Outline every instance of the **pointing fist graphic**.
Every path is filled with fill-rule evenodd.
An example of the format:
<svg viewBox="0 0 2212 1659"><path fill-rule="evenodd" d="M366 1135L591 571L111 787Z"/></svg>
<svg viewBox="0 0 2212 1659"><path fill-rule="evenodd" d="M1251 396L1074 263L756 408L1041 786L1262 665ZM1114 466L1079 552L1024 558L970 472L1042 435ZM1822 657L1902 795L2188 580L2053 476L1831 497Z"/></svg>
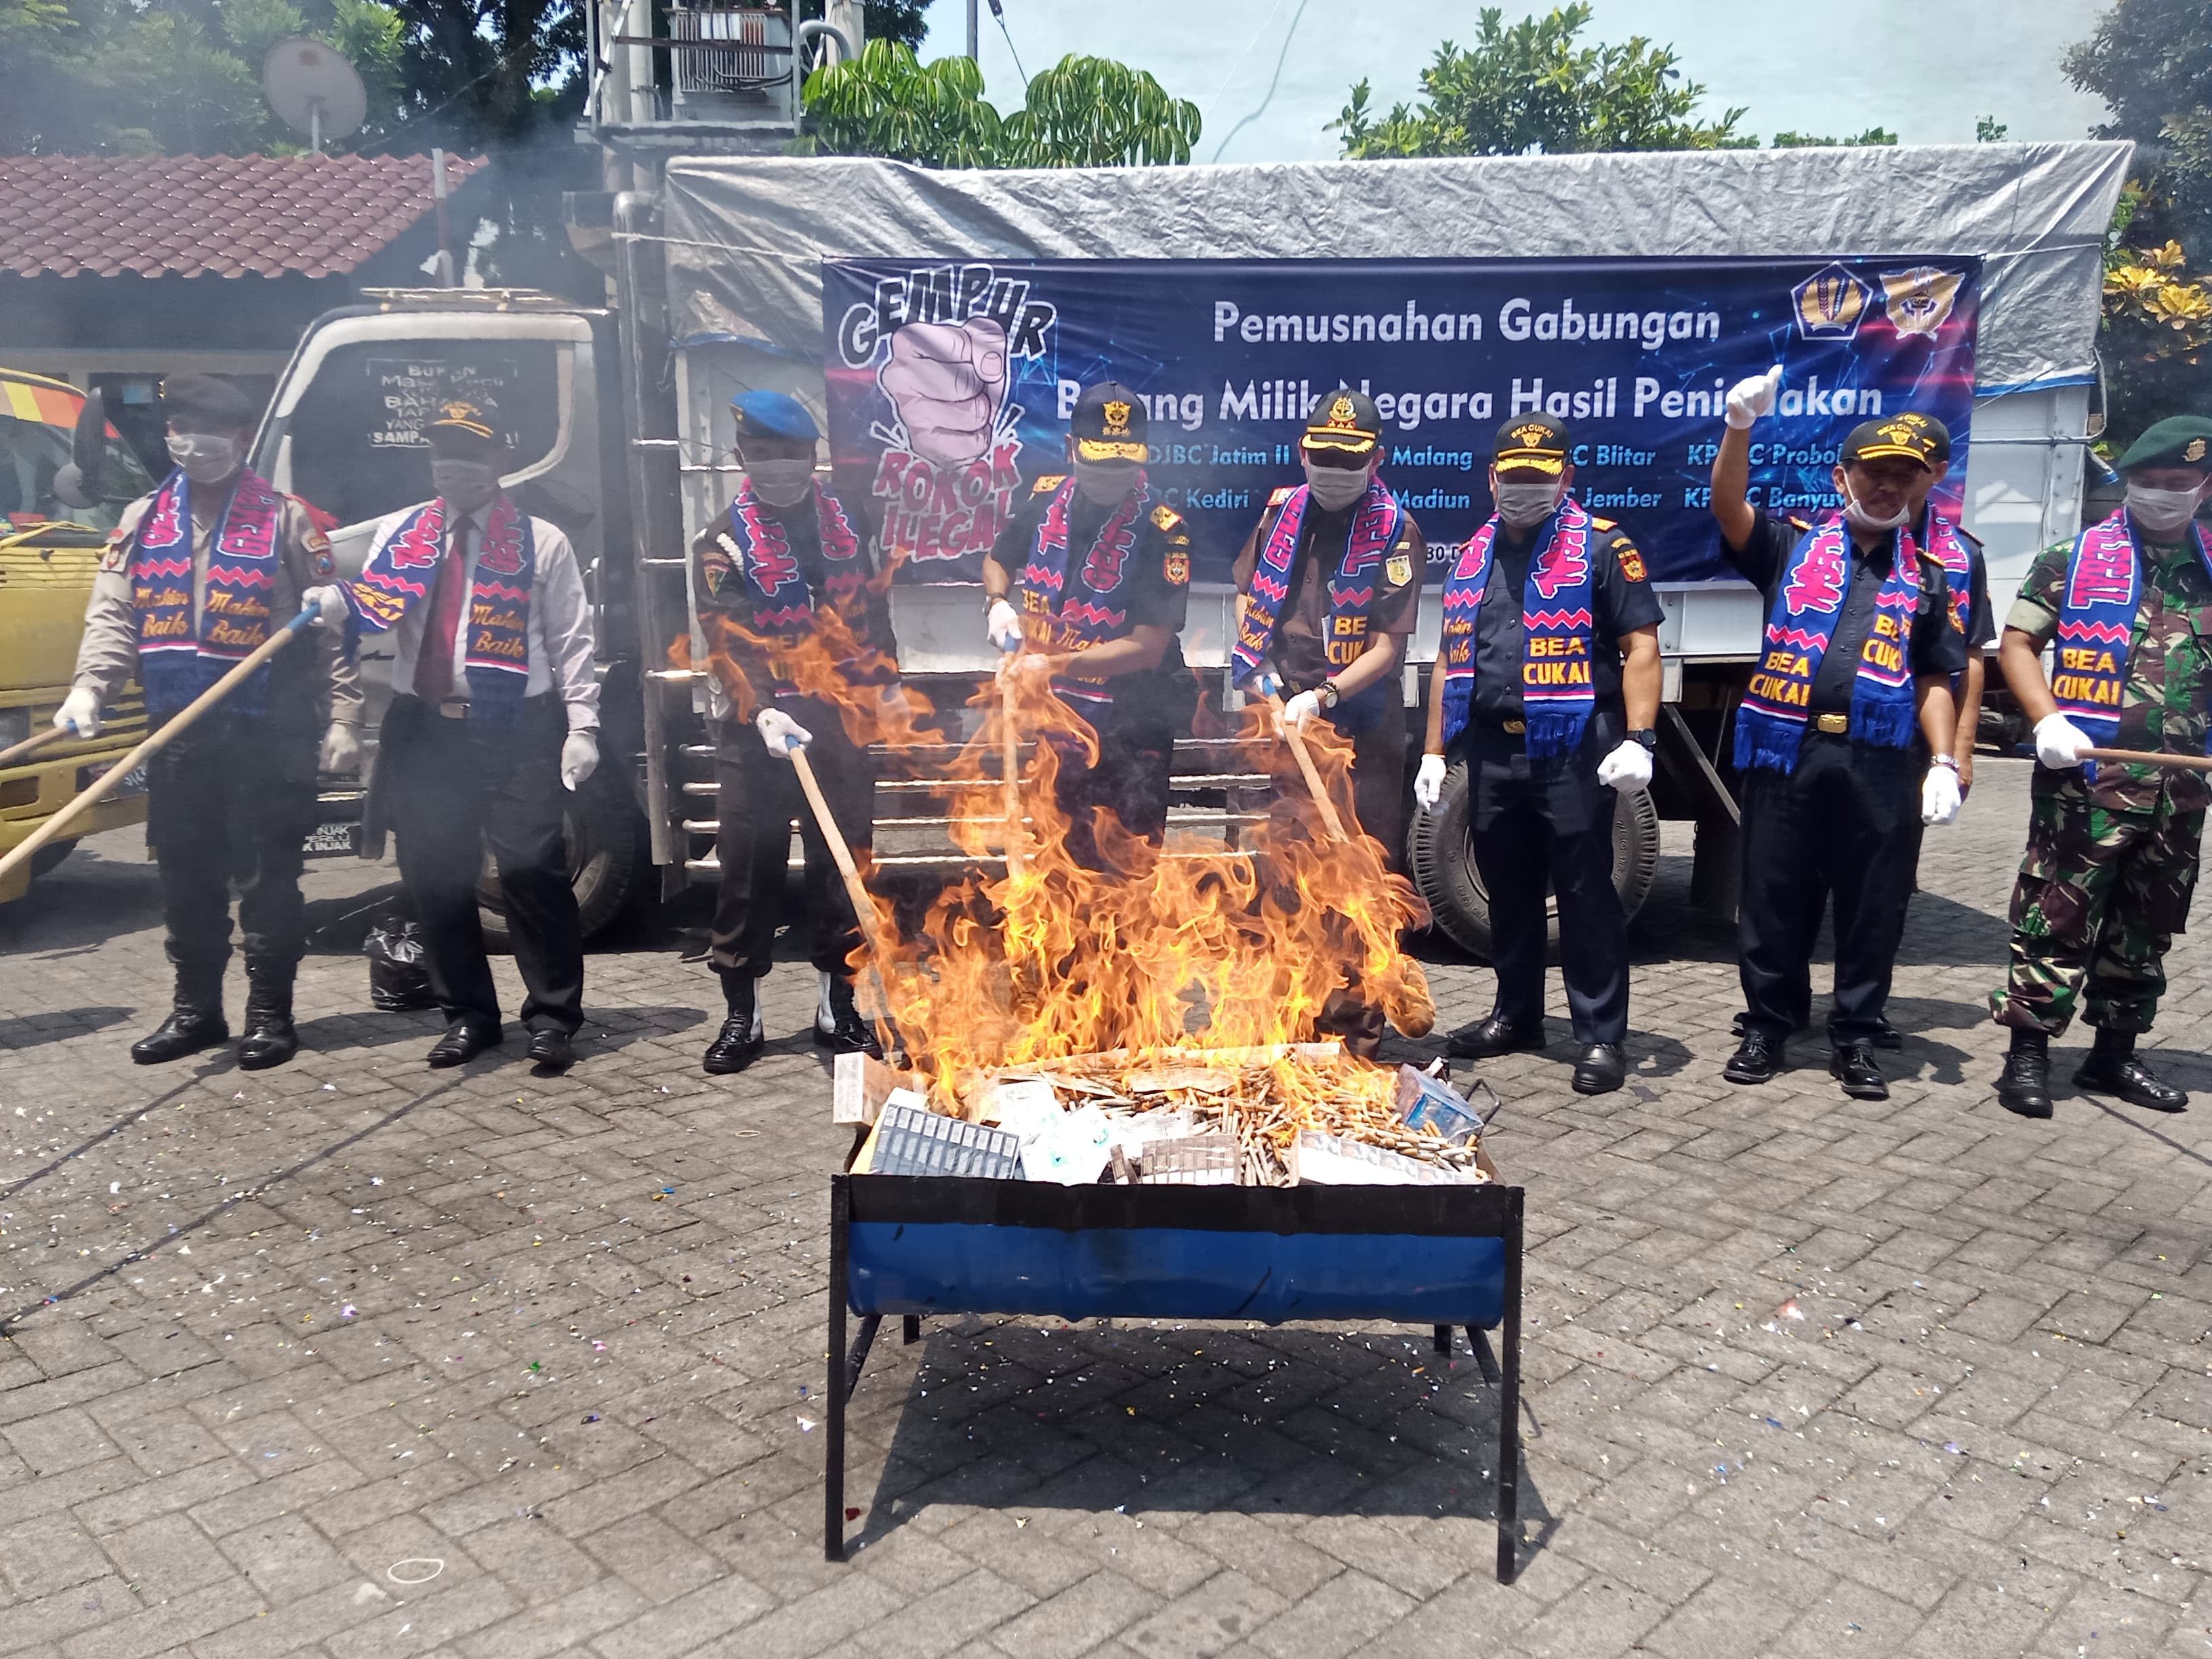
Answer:
<svg viewBox="0 0 2212 1659"><path fill-rule="evenodd" d="M961 325L910 323L892 334L889 360L879 374L879 384L893 406L914 453L939 465L957 465L986 454L990 449L996 417L1007 381L1007 341L1005 329L995 321L975 317Z"/></svg>

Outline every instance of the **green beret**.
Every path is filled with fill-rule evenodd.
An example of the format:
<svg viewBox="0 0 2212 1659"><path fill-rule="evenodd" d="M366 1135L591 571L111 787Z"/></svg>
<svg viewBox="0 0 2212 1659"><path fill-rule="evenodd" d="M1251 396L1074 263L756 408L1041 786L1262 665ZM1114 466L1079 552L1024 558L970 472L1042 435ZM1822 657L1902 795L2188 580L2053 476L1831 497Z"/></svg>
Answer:
<svg viewBox="0 0 2212 1659"><path fill-rule="evenodd" d="M2149 426L2114 464L2120 471L2140 466L2166 467L2193 465L2212 471L2212 416L2186 415L2166 417Z"/></svg>

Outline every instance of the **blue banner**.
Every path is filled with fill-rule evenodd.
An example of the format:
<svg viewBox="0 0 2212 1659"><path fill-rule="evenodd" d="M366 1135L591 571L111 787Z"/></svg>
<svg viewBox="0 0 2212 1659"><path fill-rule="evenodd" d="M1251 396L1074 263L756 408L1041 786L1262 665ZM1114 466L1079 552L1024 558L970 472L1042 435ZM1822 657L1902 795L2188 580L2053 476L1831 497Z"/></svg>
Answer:
<svg viewBox="0 0 2212 1659"><path fill-rule="evenodd" d="M1725 576L1706 495L1728 386L1780 362L1785 372L1779 410L1753 428L1753 501L1772 510L1808 514L1838 504L1830 474L1843 436L1863 418L1912 409L1940 417L1954 434L1953 465L1936 497L1954 509L1963 484L1972 398L1978 259L1895 257L1826 261L832 261L823 265L830 444L845 499L866 502L905 580L975 580L980 559L1036 476L1063 471L1066 422L1082 386L1110 378L1137 392L1149 410L1152 482L1190 522L1198 580L1222 580L1275 489L1303 480L1297 445L1311 402L1341 382L1375 398L1386 430L1382 475L1427 534L1433 576L1491 513L1486 471L1499 423L1536 410L1565 422L1574 443L1575 493L1595 514L1620 520L1644 550L1655 580L1687 583Z"/></svg>

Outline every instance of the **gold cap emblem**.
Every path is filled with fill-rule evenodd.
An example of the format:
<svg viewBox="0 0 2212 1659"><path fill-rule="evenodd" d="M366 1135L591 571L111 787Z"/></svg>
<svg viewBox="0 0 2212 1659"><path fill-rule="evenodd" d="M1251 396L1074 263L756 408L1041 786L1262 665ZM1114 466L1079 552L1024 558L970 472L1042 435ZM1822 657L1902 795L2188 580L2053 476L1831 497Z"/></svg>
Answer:
<svg viewBox="0 0 2212 1659"><path fill-rule="evenodd" d="M1349 397L1340 396L1332 403L1328 417L1331 424L1341 427L1348 427L1353 424L1356 419L1355 407Z"/></svg>
<svg viewBox="0 0 2212 1659"><path fill-rule="evenodd" d="M2207 441L2200 437L2192 440L2183 451L2183 460L2191 463L2199 462L2205 459L2207 453Z"/></svg>
<svg viewBox="0 0 2212 1659"><path fill-rule="evenodd" d="M1132 407L1129 402L1118 400L1108 400L1103 406L1104 432L1110 436L1127 436L1128 430L1128 422Z"/></svg>

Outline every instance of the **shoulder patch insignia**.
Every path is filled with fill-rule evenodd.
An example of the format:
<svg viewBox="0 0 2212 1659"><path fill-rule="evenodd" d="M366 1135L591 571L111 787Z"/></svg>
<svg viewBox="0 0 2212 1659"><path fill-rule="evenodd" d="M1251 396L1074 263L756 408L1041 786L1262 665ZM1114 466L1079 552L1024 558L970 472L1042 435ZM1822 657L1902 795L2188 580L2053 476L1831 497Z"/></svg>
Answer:
<svg viewBox="0 0 2212 1659"><path fill-rule="evenodd" d="M1639 550L1624 537L1615 543L1615 555L1622 574L1631 581L1648 581L1648 571Z"/></svg>
<svg viewBox="0 0 2212 1659"><path fill-rule="evenodd" d="M1287 485L1278 489L1270 495L1267 504L1270 507L1279 507L1285 502L1298 486Z"/></svg>
<svg viewBox="0 0 2212 1659"><path fill-rule="evenodd" d="M131 541L130 533L118 528L108 534L99 563L101 571L118 571L125 568L129 561Z"/></svg>
<svg viewBox="0 0 2212 1659"><path fill-rule="evenodd" d="M1172 508L1163 503L1155 506L1151 515L1152 522L1163 532L1175 532L1181 526L1182 521L1179 514Z"/></svg>
<svg viewBox="0 0 2212 1659"><path fill-rule="evenodd" d="M1386 579L1391 586L1400 587L1408 585L1413 579L1413 562L1409 553L1402 550L1392 553L1386 562L1385 569Z"/></svg>
<svg viewBox="0 0 2212 1659"><path fill-rule="evenodd" d="M1590 522L1593 527L1601 532L1611 532L1618 528L1618 521L1601 517L1592 516Z"/></svg>
<svg viewBox="0 0 2212 1659"><path fill-rule="evenodd" d="M1042 475L1035 480L1030 489L1033 495L1048 495L1056 491L1066 480L1066 475Z"/></svg>
<svg viewBox="0 0 2212 1659"><path fill-rule="evenodd" d="M1164 562L1164 577L1171 586L1187 586L1190 574L1189 557L1186 544L1178 544L1170 549Z"/></svg>

